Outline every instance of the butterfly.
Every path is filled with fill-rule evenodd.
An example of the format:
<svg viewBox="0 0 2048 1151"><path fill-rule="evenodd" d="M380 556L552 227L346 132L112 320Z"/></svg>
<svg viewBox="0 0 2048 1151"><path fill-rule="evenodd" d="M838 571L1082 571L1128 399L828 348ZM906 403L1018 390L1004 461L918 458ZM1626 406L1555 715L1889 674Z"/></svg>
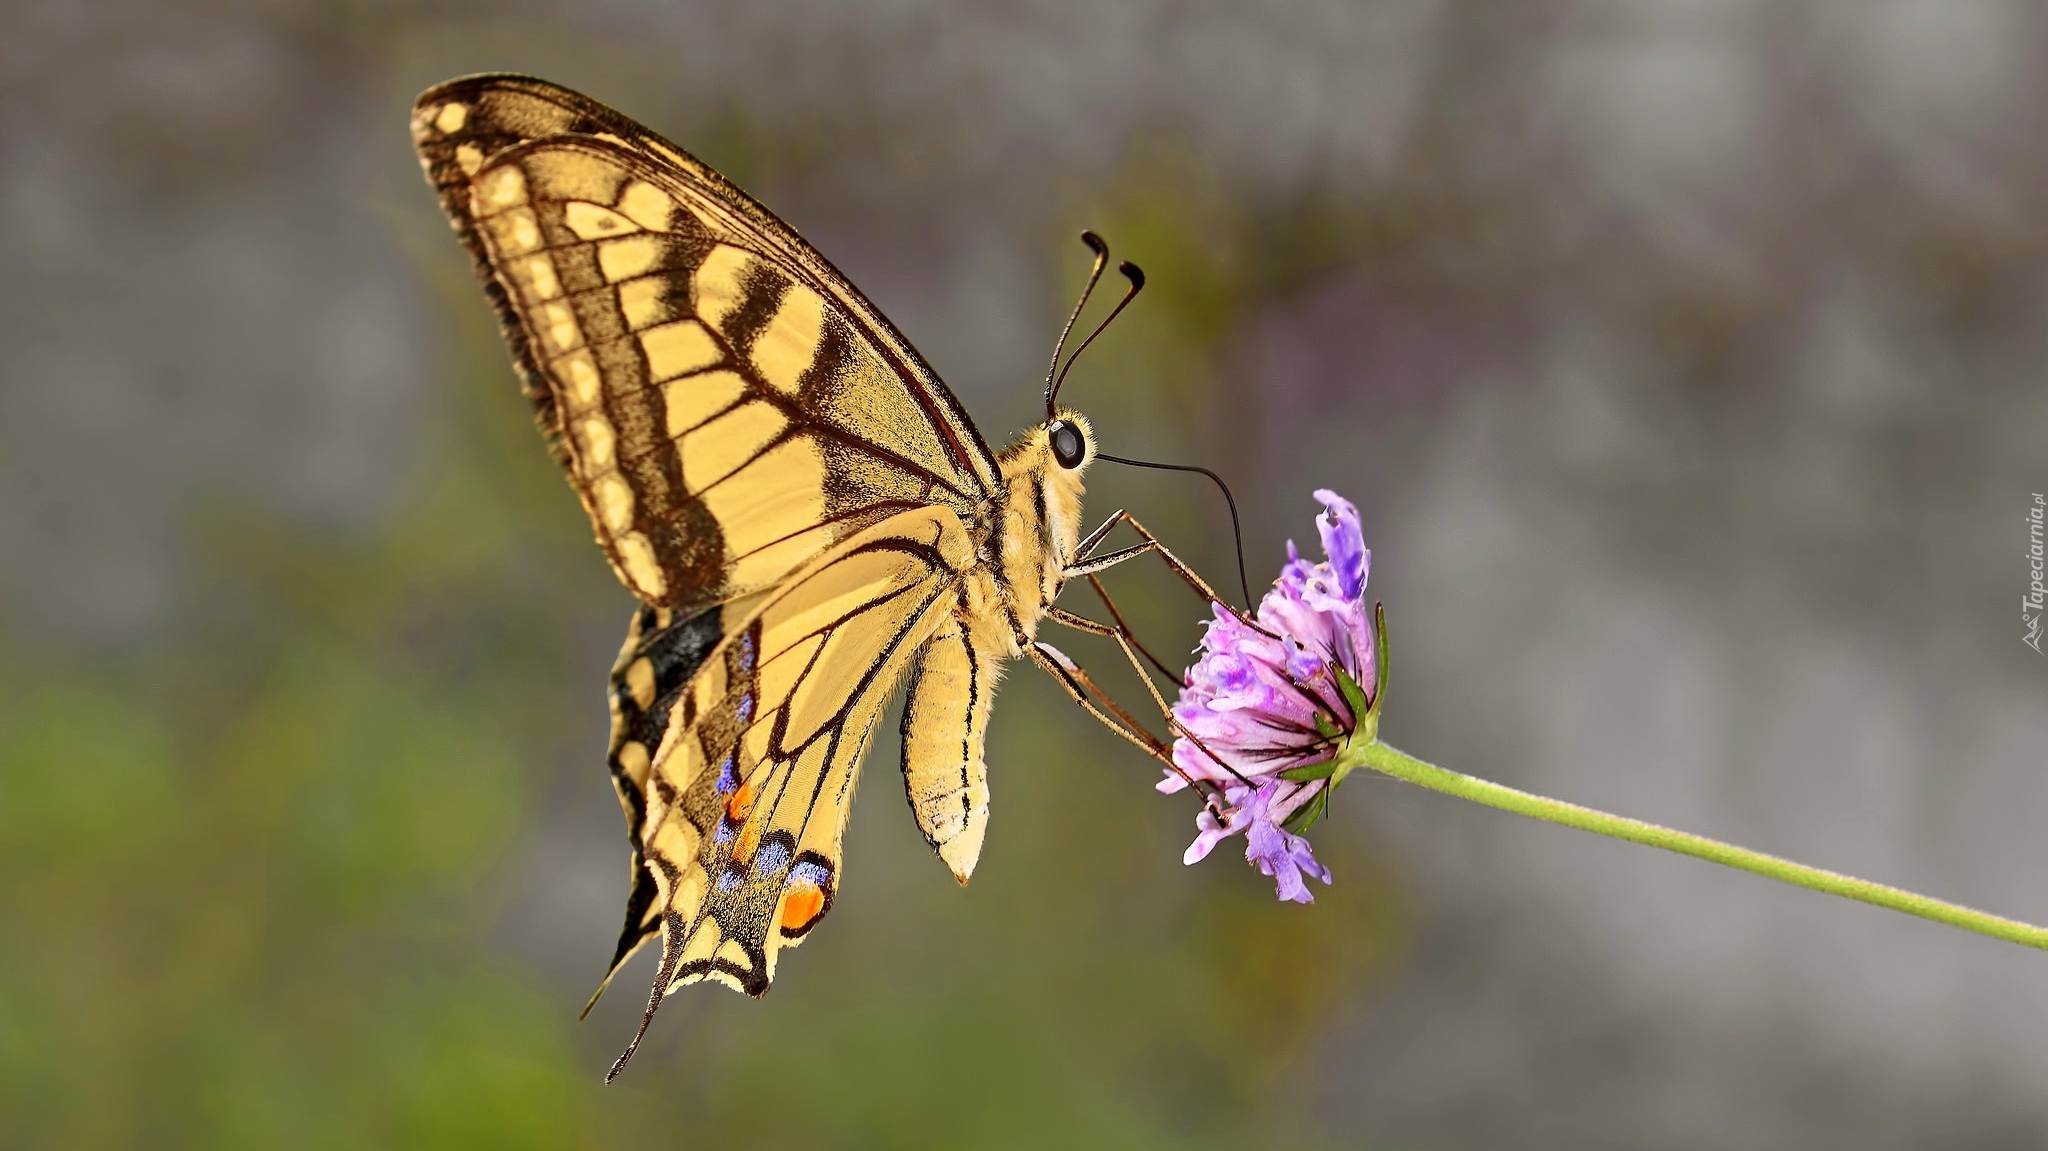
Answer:
<svg viewBox="0 0 2048 1151"><path fill-rule="evenodd" d="M800 944L831 908L840 878L841 844L859 765L891 691L906 680L901 765L906 793L920 831L961 884L974 872L989 818L984 736L1002 665L1022 655L1046 668L1097 717L1116 725L1084 671L1035 635L1046 618L1129 641L1127 632L1053 607L1065 582L1152 550L1185 568L1123 512L1082 536L1082 476L1100 454L1086 417L1055 406L1058 381L1048 372L1047 419L997 454L915 348L839 272L783 222L704 163L593 99L536 78L496 73L451 80L418 97L410 128L423 168L459 238L473 256L542 434L567 475L617 576L640 601L611 675L608 767L625 814L633 861L625 922L604 984L641 945L659 936L663 956L640 1031L610 1073L623 1068L665 996L704 979L757 996L769 989L780 950ZM1146 542L1105 556L1093 553L1117 522L1131 523ZM1091 289L1108 256L1093 234ZM1142 272L1123 264L1131 285L1117 311L1143 286ZM1161 741L1123 732L1158 758Z"/></svg>

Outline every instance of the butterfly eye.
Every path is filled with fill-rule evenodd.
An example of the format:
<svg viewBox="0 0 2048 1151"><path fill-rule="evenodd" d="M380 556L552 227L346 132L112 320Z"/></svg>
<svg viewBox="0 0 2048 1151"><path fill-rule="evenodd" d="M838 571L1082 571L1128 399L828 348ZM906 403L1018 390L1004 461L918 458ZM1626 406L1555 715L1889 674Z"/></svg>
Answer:
<svg viewBox="0 0 2048 1151"><path fill-rule="evenodd" d="M1063 468L1072 469L1079 467L1085 456L1085 439L1079 428L1071 421L1057 420L1048 427L1048 437L1053 454Z"/></svg>

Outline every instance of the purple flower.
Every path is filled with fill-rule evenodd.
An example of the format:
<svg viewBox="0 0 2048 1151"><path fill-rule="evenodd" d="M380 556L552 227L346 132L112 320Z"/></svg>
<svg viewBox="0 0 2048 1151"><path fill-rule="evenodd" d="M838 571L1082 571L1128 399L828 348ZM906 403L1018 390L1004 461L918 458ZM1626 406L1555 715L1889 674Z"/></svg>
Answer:
<svg viewBox="0 0 2048 1151"><path fill-rule="evenodd" d="M1363 597L1370 561L1354 505L1327 489L1314 493L1327 510L1316 518L1327 561L1311 566L1289 541L1287 562L1250 622L1218 603L1201 644L1201 655L1187 673L1173 713L1180 729L1172 751L1178 773L1169 772L1157 788L1171 794L1196 783L1209 801L1198 818L1199 833L1184 859L1194 864L1226 836L1245 832L1248 860L1276 882L1281 900L1312 902L1302 872L1329 883L1330 872L1315 861L1308 840L1297 834L1319 818L1332 783L1331 773L1311 770L1333 759L1345 738L1371 717L1362 713L1378 694L1374 628Z"/></svg>

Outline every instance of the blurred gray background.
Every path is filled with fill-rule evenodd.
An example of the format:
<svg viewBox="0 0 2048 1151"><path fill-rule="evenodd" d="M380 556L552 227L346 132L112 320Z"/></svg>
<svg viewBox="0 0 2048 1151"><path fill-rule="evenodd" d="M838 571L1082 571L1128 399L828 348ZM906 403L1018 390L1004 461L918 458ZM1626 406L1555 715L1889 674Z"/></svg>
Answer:
<svg viewBox="0 0 2048 1151"><path fill-rule="evenodd" d="M995 441L1024 425L1092 225L1154 282L1067 386L1112 451L1210 463L1237 486L1255 585L1290 537L1313 545L1314 486L1359 502L1394 645L1387 739L1450 767L2036 921L2048 921L2048 662L2019 643L2030 493L2048 490L2048 14L2003 0L1061 3L71 4L25 0L1 40L0 669L16 704L0 737L0 856L10 872L0 1034L17 1146L455 1144L428 1100L349 1127L423 1081L397 1007L389 1076L352 1057L286 1091L263 1079L332 1041L318 1022L197 1039L252 994L202 948L168 964L166 937L216 941L257 914L217 893L268 882L257 941L337 931L315 958L253 942L236 953L254 981L373 953L433 1011L487 968L546 1036L503 1097L560 1099L523 1131L554 1145L707 1145L705 1107L763 1146L1279 1145L1406 1148L2037 1147L2048 1144L2048 955L1375 781L1353 783L1318 836L1339 875L1313 908L1277 908L1232 851L1180 870L1193 812L1151 794L1152 772L1020 667L993 720L995 825L976 886L955 894L896 807L886 738L853 821L847 899L759 1006L711 989L667 1013L621 1088L593 1088L636 1016L650 970L641 956L588 1025L570 1023L615 932L625 854L602 764L601 682L628 611L532 436L482 302L411 158L404 117L417 90L465 71L526 70L592 93L724 168L829 255L918 345ZM275 827L171 885L159 878L228 827L268 754L223 777L214 747L294 746L261 703L311 648L380 652L354 682L373 701L399 664L515 764L457 797L511 797L432 894L339 928L284 860L323 814L281 782ZM1229 587L1229 524L1205 487L1100 467L1090 506L1130 506ZM1052 1015L1075 986L1121 1054L1079 1088L1043 1078L1092 1038L1055 1030L1018 1043L990 998L1043 996ZM132 709L153 715L162 797L101 827L93 813L138 792L76 758ZM1134 575L1135 612L1184 651L1200 606ZM898 1047L903 1080L944 1077L964 1111L944 1120L859 1062ZM741 1071L719 1052L771 1025L780 1045L829 1031L843 1057L803 1063L761 1038ZM102 840L31 829L46 772ZM149 1069L195 1062L247 1090L201 1106ZM1117 991L1131 954L1189 985L1169 1003ZM340 811L389 812L345 764L321 785ZM1281 1003L1215 1032L1246 972ZM801 1138L778 1128L777 1082L818 1105ZM435 1058L452 1097L483 1075L455 1042ZM331 1023L400 1002L375 988L338 992ZM975 966L998 944L1073 983ZM913 1003L967 995L939 1045ZM138 825L186 821L142 857L117 849ZM60 679L85 694L61 726L42 701ZM411 688L338 727L378 728Z"/></svg>

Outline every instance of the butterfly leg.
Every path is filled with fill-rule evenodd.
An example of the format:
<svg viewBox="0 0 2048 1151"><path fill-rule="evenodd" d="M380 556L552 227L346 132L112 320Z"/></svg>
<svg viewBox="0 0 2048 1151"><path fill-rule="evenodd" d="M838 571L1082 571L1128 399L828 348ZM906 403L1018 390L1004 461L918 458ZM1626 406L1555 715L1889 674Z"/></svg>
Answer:
<svg viewBox="0 0 2048 1151"><path fill-rule="evenodd" d="M1109 608L1116 619L1116 625L1105 624L1055 607L1047 609L1045 618L1075 630L1111 638L1116 641L1126 658L1137 672L1155 703L1170 725L1174 723L1171 711L1150 676L1139 661L1137 652L1145 650L1138 643L1112 604ZM1164 666L1147 652L1147 657L1164 671Z"/></svg>
<svg viewBox="0 0 2048 1151"><path fill-rule="evenodd" d="M1221 819L1224 813L1215 799L1220 789L1212 782L1191 777L1173 758L1170 746L1154 737L1107 694L1099 688L1078 664L1050 644L1035 641L1026 649L1033 659L1067 690L1071 697L1103 725L1141 748L1189 785ZM1168 722L1179 733L1186 734L1167 711ZM1082 623L1092 625L1084 630L1107 626L1076 617ZM1154 698L1165 708L1155 689ZM1215 754L1204 746L1203 750L1215 758ZM1101 707L1090 697L1101 700Z"/></svg>
<svg viewBox="0 0 2048 1151"><path fill-rule="evenodd" d="M1098 576L1091 573L1086 577L1106 608L1116 629L1121 633L1121 641L1127 642L1149 662L1171 681L1179 682L1182 674L1170 667L1145 647L1125 620Z"/></svg>
<svg viewBox="0 0 2048 1151"><path fill-rule="evenodd" d="M1147 553L1156 552L1167 566L1199 595L1208 600L1228 604L1190 567L1171 552L1147 529L1126 511L1120 509L1080 542L1076 549L1074 562L1064 570L1063 577L1069 579L1100 572ZM1098 557L1091 555L1111 530L1120 524L1128 524L1144 540L1140 544Z"/></svg>
<svg viewBox="0 0 2048 1151"><path fill-rule="evenodd" d="M1128 518L1126 510L1120 508L1109 516L1101 525L1087 534L1078 544L1075 553L1077 560L1085 560L1114 527Z"/></svg>
<svg viewBox="0 0 2048 1151"><path fill-rule="evenodd" d="M1230 602L1219 595L1187 564L1178 557L1134 517L1125 516L1126 521L1131 527L1160 557L1165 564L1200 596L1211 602L1221 604L1236 614L1243 616Z"/></svg>
<svg viewBox="0 0 2048 1151"><path fill-rule="evenodd" d="M1077 561L1064 570L1063 577L1086 577L1115 622L1113 627L1049 606L1047 617L1072 628L1115 638L1125 656L1143 680L1176 736L1185 738L1242 783L1245 777L1177 721L1138 660L1140 654L1169 678L1178 680L1176 673L1144 647L1121 614L1096 573L1148 553L1157 554L1163 563L1201 598L1232 614L1241 624L1270 637L1279 638L1250 615L1223 599L1192 569L1126 510L1118 509L1076 548ZM1096 558L1090 554L1117 524L1127 524L1144 540L1141 544Z"/></svg>
<svg viewBox="0 0 2048 1151"><path fill-rule="evenodd" d="M1096 685L1083 669L1060 650L1042 641L1033 640L1025 649L1026 653L1061 685L1075 701L1105 726L1177 772L1170 753L1170 747L1153 735Z"/></svg>
<svg viewBox="0 0 2048 1151"><path fill-rule="evenodd" d="M1249 782L1194 734L1176 717L1139 659L1139 653L1171 676L1162 663L1139 643L1099 580L1091 575L1090 579L1116 624L1106 624L1057 608L1049 609L1046 618L1076 630L1112 638L1117 642L1127 661L1144 684L1171 732L1177 737L1186 739L1241 782ZM1172 769L1193 784L1194 780L1175 763Z"/></svg>
<svg viewBox="0 0 2048 1151"><path fill-rule="evenodd" d="M1213 588L1134 517L1121 509L1084 541L1084 546L1077 549L1077 560L1062 572L1063 579L1090 576L1148 553L1157 554L1165 565L1200 597L1228 611L1246 626L1272 638L1278 638L1270 629L1262 625L1252 616L1215 592ZM1099 557L1090 557L1089 553L1109 530L1118 523L1127 524L1144 540L1141 544Z"/></svg>
<svg viewBox="0 0 2048 1151"><path fill-rule="evenodd" d="M1193 777L1173 759L1170 746L1152 736L1096 685L1076 663L1050 644L1034 640L1026 652L1060 684L1083 709L1109 729L1139 747L1184 781L1220 819L1225 815L1216 797L1221 789L1211 782ZM1100 707L1088 697L1092 694L1103 702ZM1114 720L1104 707L1120 718Z"/></svg>
<svg viewBox="0 0 2048 1151"><path fill-rule="evenodd" d="M1136 523L1124 509L1119 509L1080 541L1075 550L1075 561L1063 571L1063 580L1102 571L1152 550L1156 547L1156 540L1099 557L1092 555L1104 539L1119 524L1127 522Z"/></svg>

